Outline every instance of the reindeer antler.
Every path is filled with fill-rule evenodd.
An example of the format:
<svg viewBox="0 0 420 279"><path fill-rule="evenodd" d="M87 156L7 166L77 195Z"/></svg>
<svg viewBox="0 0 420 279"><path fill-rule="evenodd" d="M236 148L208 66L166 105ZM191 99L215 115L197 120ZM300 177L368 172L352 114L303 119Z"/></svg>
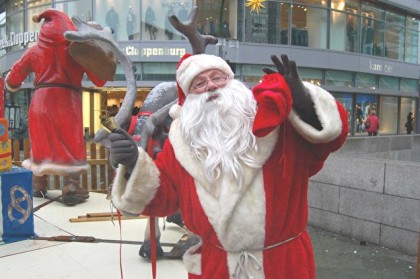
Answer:
<svg viewBox="0 0 420 279"><path fill-rule="evenodd" d="M196 27L196 19L198 7L194 5L188 19L185 23L180 22L180 20L174 15L169 16L169 20L176 30L177 30L187 37L191 45L193 51L193 55L205 53L205 50L208 44L215 44L219 41L214 36L208 35L203 35L199 33Z"/></svg>

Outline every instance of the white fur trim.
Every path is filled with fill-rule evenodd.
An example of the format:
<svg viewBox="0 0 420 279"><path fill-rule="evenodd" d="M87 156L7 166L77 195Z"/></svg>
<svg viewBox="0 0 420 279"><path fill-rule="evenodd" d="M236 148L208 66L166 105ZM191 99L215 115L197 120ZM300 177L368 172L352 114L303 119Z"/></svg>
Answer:
<svg viewBox="0 0 420 279"><path fill-rule="evenodd" d="M341 134L342 128L342 124L340 115L335 98L330 93L323 89L305 81L304 84L307 89L314 104L316 114L322 126L322 130L318 130L300 119L299 115L293 110L289 113L288 118L298 133L311 143L324 143L329 142L337 138Z"/></svg>
<svg viewBox="0 0 420 279"><path fill-rule="evenodd" d="M204 211L216 233L219 240L226 251L233 252L242 252L245 246L249 250L261 250L264 248L265 236L265 227L266 203L262 169L259 169L252 181L240 188L235 181L225 176L215 183L214 182L213 188L221 189L220 197L216 197L195 179L197 194Z"/></svg>
<svg viewBox="0 0 420 279"><path fill-rule="evenodd" d="M170 115L172 119L176 119L180 117L180 115L182 107L178 104L174 104L173 107L172 105L169 111L169 115Z"/></svg>
<svg viewBox="0 0 420 279"><path fill-rule="evenodd" d="M78 165L60 164L48 162L46 163L34 163L31 159L27 159L22 162L22 167L32 171L34 176L41 176L46 174L53 175L64 175L79 174L86 173L89 168L89 164L85 163Z"/></svg>
<svg viewBox="0 0 420 279"><path fill-rule="evenodd" d="M183 258L183 263L185 267L189 274L190 273L196 275L201 275L202 273L201 260L202 258L201 253L197 253L197 251L202 245L202 241L200 240L201 241L197 244L191 247L184 253Z"/></svg>
<svg viewBox="0 0 420 279"><path fill-rule="evenodd" d="M169 137L175 153L175 156L180 163L194 179L197 179L200 183L206 187L213 188L207 181L203 172L202 165L191 153L188 146L184 142L181 134L180 119L173 119L169 133ZM262 166L271 155L278 138L278 127L265 137L261 138L256 138L258 149L258 151L252 153L256 163ZM244 181L244 185L248 185L254 178L256 173L259 169L251 168L244 166L245 176Z"/></svg>
<svg viewBox="0 0 420 279"><path fill-rule="evenodd" d="M205 71L213 69L217 69L222 71L230 77L233 77L234 75L229 65L221 58L217 56L206 54L196 54L198 55L193 55L185 59L180 65L176 73L176 79L183 91L186 96L189 94L189 90L192 80L199 74Z"/></svg>
<svg viewBox="0 0 420 279"><path fill-rule="evenodd" d="M116 176L113 183L112 192L112 201L114 206L118 209L125 212L136 214L141 213L147 205L154 197L160 184L160 178L159 180L160 173L152 159L143 149L139 148L139 155L135 166L128 182L124 177L127 171L125 165L119 165Z"/></svg>
<svg viewBox="0 0 420 279"><path fill-rule="evenodd" d="M265 227L265 219L260 216L265 216L266 204L262 170L261 168L251 168L244 166L244 172L245 176L243 186L239 187L236 180L233 180L228 177L222 177L211 185L204 177L202 165L191 153L183 141L180 129L180 121L177 119L173 121L169 134L169 138L173 147L176 157L180 163L194 179L199 199L201 204L221 243L226 250L233 251L240 251L245 247L249 247L249 249L261 249L264 247ZM278 138L278 127L268 135L262 138L257 138L258 152L254 152L253 156L257 163L263 166L272 153ZM242 203L247 204L247 206L237 206ZM219 195L214 193L219 192Z"/></svg>
<svg viewBox="0 0 420 279"><path fill-rule="evenodd" d="M5 82L5 86L8 91L14 92L18 91L21 87L22 86L15 87L11 87L9 83L7 82L9 74L10 74L10 72L6 75Z"/></svg>

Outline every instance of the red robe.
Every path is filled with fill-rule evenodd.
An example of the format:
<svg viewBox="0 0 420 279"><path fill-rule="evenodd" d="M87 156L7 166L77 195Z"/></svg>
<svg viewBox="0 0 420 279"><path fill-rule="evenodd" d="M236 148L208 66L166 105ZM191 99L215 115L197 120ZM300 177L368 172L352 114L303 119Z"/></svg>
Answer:
<svg viewBox="0 0 420 279"><path fill-rule="evenodd" d="M246 278L246 274L255 278L296 279L315 278L315 267L312 246L306 229L308 214L307 194L309 177L317 173L330 153L338 149L344 142L348 133L347 114L344 109L329 93L318 87L308 84L306 86L314 102L317 115L323 129L319 131L302 121L291 108L292 101L289 89L280 75L266 75L261 83L253 90L259 105L253 128L257 136L258 150L253 155L257 162L263 165L262 169L245 168L244 186L240 187L228 177L223 177L215 183L211 185L206 181L199 161L188 152L188 148L182 140L179 119L175 119L171 127L169 137L162 151L154 162L144 151L140 150L136 166L128 181L124 178L125 167L120 165L113 188L113 204L122 211L158 216L166 216L180 209L184 222L188 229L202 238L202 242L188 251L184 256L184 262L189 273L189 278L221 279L234 278L232 274L236 273L239 278Z"/></svg>
<svg viewBox="0 0 420 279"><path fill-rule="evenodd" d="M23 80L31 73L35 74L34 86L36 89L29 108L28 123L31 146L31 158L24 161L23 166L33 171L35 175L52 174L62 175L69 174L76 174L87 169L86 154L83 132L82 105L80 96L81 82L85 71L68 53L69 40L44 41L41 37L37 44L25 51L20 60L15 63L7 77L7 86L9 90L14 91L18 90ZM105 82L87 73L92 81L98 86L103 86ZM48 87L38 87L46 84Z"/></svg>

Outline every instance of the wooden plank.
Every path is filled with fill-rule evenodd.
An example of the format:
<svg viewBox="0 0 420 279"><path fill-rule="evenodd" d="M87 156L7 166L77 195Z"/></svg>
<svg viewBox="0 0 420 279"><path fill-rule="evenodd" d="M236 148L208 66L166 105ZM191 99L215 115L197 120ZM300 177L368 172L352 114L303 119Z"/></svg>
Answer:
<svg viewBox="0 0 420 279"><path fill-rule="evenodd" d="M87 173L83 173L81 177L81 182L82 186L84 189L88 189L88 177Z"/></svg>
<svg viewBox="0 0 420 279"><path fill-rule="evenodd" d="M53 181L54 189L58 190L61 189L60 180L60 176L56 175L53 176Z"/></svg>
<svg viewBox="0 0 420 279"><path fill-rule="evenodd" d="M96 165L91 165L91 189L95 189L95 191L98 187L97 182L97 169ZM90 145L90 149L91 159L97 159L96 149L96 145L97 144L93 143Z"/></svg>
<svg viewBox="0 0 420 279"><path fill-rule="evenodd" d="M98 167L100 168L99 172L100 176L100 180L99 178L100 183L99 188L101 189L105 189L107 188L106 177L106 164L102 164ZM99 151L99 156L101 159L105 159L106 157L105 147L104 146L100 146Z"/></svg>
<svg viewBox="0 0 420 279"><path fill-rule="evenodd" d="M29 158L30 154L30 143L29 139L24 139L23 144L24 155L24 159L25 159Z"/></svg>
<svg viewBox="0 0 420 279"><path fill-rule="evenodd" d="M81 187L95 191L106 191L111 183L112 185L114 174L114 170L110 164L108 159L109 157L109 150L100 144L91 143L87 143L87 149L91 150L91 156L87 157L87 162L90 166L90 170L88 172L81 175ZM30 155L30 142L28 138L23 141L23 154L24 158L21 158L21 153L18 146L20 141L16 140L12 141L13 152L12 157L12 164L21 167L23 160L28 159ZM52 189L61 189L62 187L61 176L49 175L48 177L53 183ZM95 171L99 169L99 174ZM91 183L91 187L89 188L89 182ZM92 177L89 179L89 175Z"/></svg>
<svg viewBox="0 0 420 279"><path fill-rule="evenodd" d="M13 156L12 160L15 161L20 161L20 151L19 140L13 140L12 145L13 152Z"/></svg>
<svg viewBox="0 0 420 279"><path fill-rule="evenodd" d="M108 169L107 176L107 191L111 189L109 188L113 186L112 185L114 178L115 174L115 170L113 168L110 163L109 156L110 158L109 152L110 154L109 150L106 150L107 163L107 171Z"/></svg>
<svg viewBox="0 0 420 279"><path fill-rule="evenodd" d="M86 217L70 218L69 221L73 223L74 222L86 222L105 221L111 221L111 217L106 216L104 217ZM121 216L121 220L143 219L145 219L148 217L144 216ZM117 218L115 215L114 217L115 221Z"/></svg>
<svg viewBox="0 0 420 279"><path fill-rule="evenodd" d="M92 166L101 165L106 165L108 161L107 159L91 159L87 160L87 163Z"/></svg>
<svg viewBox="0 0 420 279"><path fill-rule="evenodd" d="M98 213L87 213L85 217L111 217L112 215L112 213L110 212L100 212ZM114 213L114 216L116 216L116 213Z"/></svg>

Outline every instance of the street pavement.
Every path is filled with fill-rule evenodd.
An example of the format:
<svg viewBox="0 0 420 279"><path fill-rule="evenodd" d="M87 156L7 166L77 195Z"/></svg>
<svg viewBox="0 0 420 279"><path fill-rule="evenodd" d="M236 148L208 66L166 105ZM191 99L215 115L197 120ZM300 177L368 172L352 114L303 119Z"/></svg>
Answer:
<svg viewBox="0 0 420 279"><path fill-rule="evenodd" d="M114 243L98 242L90 243L49 241L43 240L25 240L8 244L0 245L0 279L31 279L35 278L46 279L116 279L121 278L121 271L125 279L138 278L147 279L152 278L150 262L145 260L138 255L140 244L119 244L120 237L125 241L138 242L143 240L146 226L146 219L122 220L120 229L118 222L103 221L71 222L74 218L91 213L107 212L111 208L105 194L91 192L89 200L81 204L69 207L57 202L53 202L36 211L34 215L35 234L42 237L49 237L61 235L78 236L92 236L98 239L112 240ZM317 279L415 279L417 258L410 256L368 243L361 245L359 241L309 226L308 230L311 237L314 249L317 274ZM187 279L187 274L181 260L159 259L157 265L157 279ZM167 222L161 238L162 243L176 243L185 234L185 230L172 223ZM34 198L34 208L47 201L41 198ZM54 190L49 192L49 196L53 197L59 195L62 191ZM169 252L172 248L164 246L164 251Z"/></svg>
<svg viewBox="0 0 420 279"><path fill-rule="evenodd" d="M416 257L405 255L396 251L368 243L361 243L358 240L342 236L311 227L307 227L313 244L315 256L317 274L317 278L322 279L414 279L416 274Z"/></svg>

